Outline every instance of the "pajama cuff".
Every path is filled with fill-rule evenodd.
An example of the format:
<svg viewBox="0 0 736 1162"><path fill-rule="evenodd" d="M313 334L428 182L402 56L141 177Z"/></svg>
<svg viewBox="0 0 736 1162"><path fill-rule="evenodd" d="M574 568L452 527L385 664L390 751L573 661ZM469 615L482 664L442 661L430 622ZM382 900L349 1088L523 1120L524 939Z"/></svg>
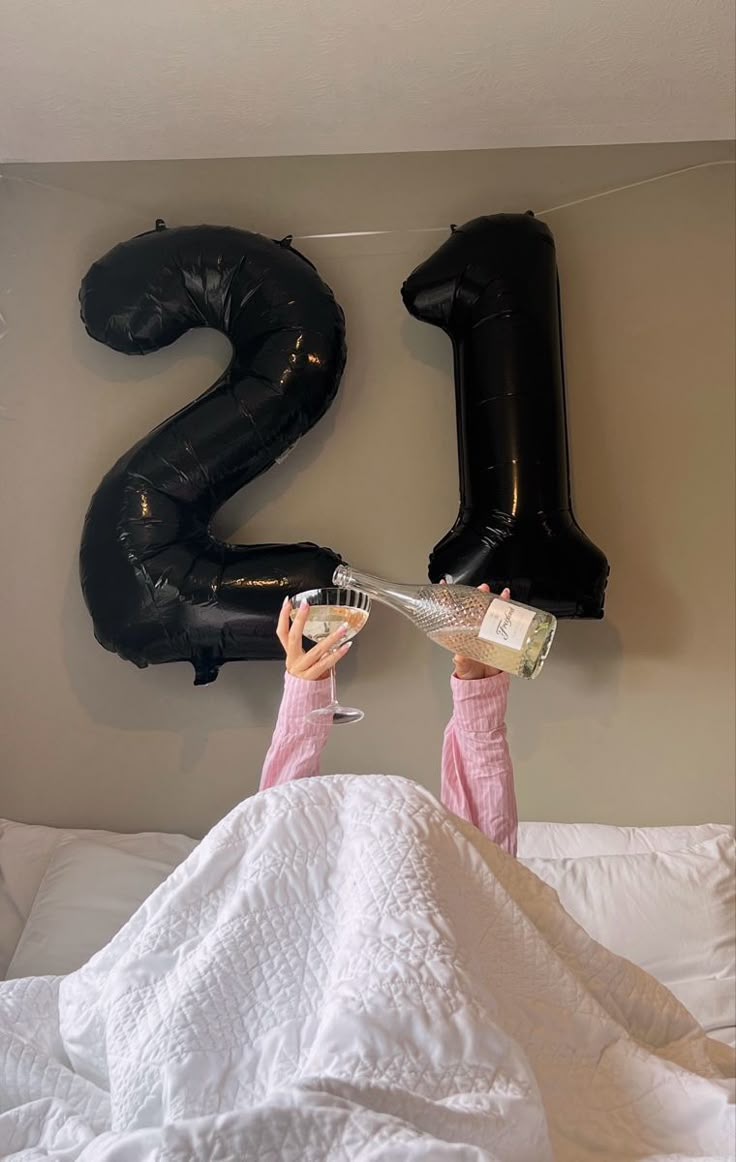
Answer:
<svg viewBox="0 0 736 1162"><path fill-rule="evenodd" d="M304 732L318 734L329 732L331 723L327 721L318 723L310 722L307 716L312 710L324 708L329 704L331 684L328 678L314 681L299 678L286 673L284 680L284 690L279 714L280 726L289 733L300 733Z"/></svg>
<svg viewBox="0 0 736 1162"><path fill-rule="evenodd" d="M510 676L502 672L497 675L479 680L463 680L452 675L451 682L454 706L454 719L457 725L466 730L477 732L486 732L504 728Z"/></svg>

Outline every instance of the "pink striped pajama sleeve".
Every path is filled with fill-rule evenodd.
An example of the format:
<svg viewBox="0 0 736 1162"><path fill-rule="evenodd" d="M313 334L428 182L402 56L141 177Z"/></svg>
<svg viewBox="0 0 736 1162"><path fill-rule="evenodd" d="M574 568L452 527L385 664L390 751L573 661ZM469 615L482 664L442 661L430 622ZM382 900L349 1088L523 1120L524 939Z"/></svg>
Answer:
<svg viewBox="0 0 736 1162"><path fill-rule="evenodd" d="M446 729L443 744L441 794L442 803L450 811L473 824L494 842L511 854L516 855L518 821L512 765L506 736L505 717L509 684L508 674L500 674L493 677L477 680L461 680L453 676L451 680L454 706L453 715Z"/></svg>
<svg viewBox="0 0 736 1162"><path fill-rule="evenodd" d="M264 790L296 779L318 775L320 771L320 758L330 734L331 724L310 722L306 716L313 709L318 709L330 704L330 680L309 681L293 677L286 672L282 699L272 741L262 771L259 790Z"/></svg>
<svg viewBox="0 0 736 1162"><path fill-rule="evenodd" d="M444 736L442 756L441 799L446 808L476 826L493 841L512 854L516 853L517 815L512 766L506 738L505 717L509 680L504 674L474 682L451 678L454 712ZM328 704L330 687L329 681L308 682L286 674L282 701L271 745L265 760L260 783L261 790L320 773L320 758L331 729L329 725L311 723L306 717L309 711Z"/></svg>

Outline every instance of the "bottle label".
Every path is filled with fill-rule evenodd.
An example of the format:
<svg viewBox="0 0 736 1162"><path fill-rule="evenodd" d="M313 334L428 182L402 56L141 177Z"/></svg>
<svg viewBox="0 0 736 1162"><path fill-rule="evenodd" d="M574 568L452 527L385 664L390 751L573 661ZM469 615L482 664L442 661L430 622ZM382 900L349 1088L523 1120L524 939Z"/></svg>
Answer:
<svg viewBox="0 0 736 1162"><path fill-rule="evenodd" d="M522 608L495 597L491 602L483 619L478 635L479 639L501 645L514 650L521 650L523 646L530 626L536 615L535 611Z"/></svg>

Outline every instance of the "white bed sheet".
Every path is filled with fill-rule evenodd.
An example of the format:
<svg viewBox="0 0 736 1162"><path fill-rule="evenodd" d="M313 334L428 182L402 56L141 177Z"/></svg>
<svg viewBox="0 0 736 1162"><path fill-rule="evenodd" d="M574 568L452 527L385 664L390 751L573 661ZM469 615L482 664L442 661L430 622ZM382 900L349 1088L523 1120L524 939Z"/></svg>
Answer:
<svg viewBox="0 0 736 1162"><path fill-rule="evenodd" d="M151 832L125 835L102 830L58 829L0 819L0 977L74 971L109 940L150 893L196 846L197 841L185 836ZM721 824L663 827L618 827L610 825L525 822L519 827L519 858L533 861L533 870L559 891L560 861L579 861L577 874L590 857L679 851L734 835L734 828ZM733 1015L736 982L730 977L717 981L702 977L689 980L675 991L716 1038L736 1046L736 1019ZM561 891L561 898L571 915L585 926L590 914L590 901L576 908L575 895ZM642 892L651 892L650 870L642 863ZM615 932L602 941L624 955L629 950L616 947ZM551 860L549 876L539 861ZM676 957L677 933L673 933L673 950ZM82 889L85 883L90 885L86 897ZM601 934L592 929L591 934L601 940Z"/></svg>
<svg viewBox="0 0 736 1162"><path fill-rule="evenodd" d="M431 1162L460 1158L504 1162L614 1162L727 1157L734 1129L732 1055L703 1035L685 1009L651 977L592 942L540 880L470 827L448 815L428 792L403 779L338 776L297 781L246 801L218 825L107 946L77 974L6 982L0 986L0 1066L5 1110L0 1116L0 1153L30 1162L51 1156L84 1162L175 1157L182 1162L235 1158L311 1162L351 1158Z"/></svg>

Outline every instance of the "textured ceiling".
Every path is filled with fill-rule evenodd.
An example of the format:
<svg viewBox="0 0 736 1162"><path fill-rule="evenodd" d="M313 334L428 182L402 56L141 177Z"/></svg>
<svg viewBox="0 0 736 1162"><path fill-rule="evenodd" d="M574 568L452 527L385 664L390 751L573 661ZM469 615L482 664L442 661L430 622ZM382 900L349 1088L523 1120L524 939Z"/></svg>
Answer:
<svg viewBox="0 0 736 1162"><path fill-rule="evenodd" d="M131 0L114 4L98 0L2 0L0 51L0 160L46 161L181 158L464 149L577 144L724 139L734 135L734 12L732 0L417 0Z"/></svg>

